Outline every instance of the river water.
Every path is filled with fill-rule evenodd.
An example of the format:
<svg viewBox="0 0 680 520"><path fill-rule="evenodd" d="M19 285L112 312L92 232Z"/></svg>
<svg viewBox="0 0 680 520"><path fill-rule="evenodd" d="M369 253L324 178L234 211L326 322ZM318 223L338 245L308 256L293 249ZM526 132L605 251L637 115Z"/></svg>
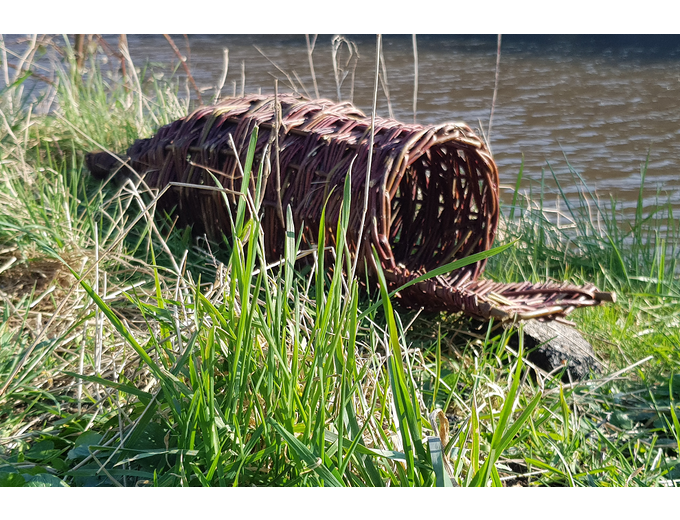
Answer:
<svg viewBox="0 0 680 520"><path fill-rule="evenodd" d="M533 36L505 35L502 39L497 96L489 139L504 185L514 185L524 156L524 187L545 175L547 189L557 194L550 169L554 171L569 196L575 196L576 186L569 171L569 163L604 202L614 196L623 207L633 208L638 196L641 167L649 156L644 204L654 204L659 189L661 202L670 200L674 208L680 208L680 36ZM494 91L497 51L497 35L470 36L428 35L417 37L418 65L417 122L428 124L459 120L487 132ZM172 37L180 51L188 58L188 64L205 100L211 101L223 70L223 50L228 48L229 66L222 96L251 92L273 93L275 77L279 79L280 91L292 91L291 82L298 91L315 96L305 35L192 35ZM383 50L390 101L395 119L413 121L414 57L412 35L384 35ZM353 76L351 59L340 93L343 100L349 99L370 115L375 75L376 36L345 36L355 52L356 66ZM131 56L137 68L152 63L155 70L178 77L182 91L186 90L181 66L174 74L167 65L178 59L163 35L127 35ZM338 96L332 57L332 35L318 36L312 57L320 96L335 100ZM388 116L389 108L383 88L379 90L378 115ZM341 66L349 59L348 44L342 44L338 56ZM119 37L107 35L106 40L116 47Z"/></svg>

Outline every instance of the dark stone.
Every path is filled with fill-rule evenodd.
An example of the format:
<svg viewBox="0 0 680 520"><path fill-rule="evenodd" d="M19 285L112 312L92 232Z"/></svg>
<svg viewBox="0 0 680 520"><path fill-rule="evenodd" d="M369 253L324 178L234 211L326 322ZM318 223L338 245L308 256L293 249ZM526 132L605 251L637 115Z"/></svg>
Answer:
<svg viewBox="0 0 680 520"><path fill-rule="evenodd" d="M592 347L574 327L555 321L545 321L529 320L523 325L524 337L524 350L528 360L546 372L551 372L558 368L567 367L562 376L562 382L578 381L588 378L592 373L601 374L602 366L596 358ZM519 344L518 334L514 334L509 343L513 348L517 349Z"/></svg>

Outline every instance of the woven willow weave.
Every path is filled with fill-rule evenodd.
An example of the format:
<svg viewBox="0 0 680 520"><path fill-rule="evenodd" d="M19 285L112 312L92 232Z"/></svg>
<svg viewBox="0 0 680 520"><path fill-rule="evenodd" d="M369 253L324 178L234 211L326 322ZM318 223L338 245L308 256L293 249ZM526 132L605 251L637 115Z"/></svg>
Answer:
<svg viewBox="0 0 680 520"><path fill-rule="evenodd" d="M303 229L304 247L313 247L316 240L322 209L326 203L327 242L333 244L347 175L351 168L351 213L347 241L351 255L358 254L360 274L365 267L371 280L377 275L371 248L376 248L391 291L439 266L491 248L499 219L498 170L487 148L468 126L461 123L425 126L376 117L367 214L361 244L357 244L362 218L370 143L371 119L348 103L337 104L327 100L310 101L289 95L274 97L251 95L196 110L190 115L160 128L154 138L136 141L127 152L125 167L143 176L148 187L161 188L172 182L215 187L214 175L225 189L240 191L242 175L234 148L243 166L254 127L259 129L253 172L257 172L264 155L269 165L261 207L267 259L276 261L282 255L284 239L283 213L290 206L297 231ZM412 285L399 293L401 304L434 310L461 311L474 317L508 319L512 318L563 317L575 308L613 299L613 295L599 292L593 285L577 286L562 284L505 284L479 279L486 261L480 261L448 274ZM229 212L237 197L231 194L228 208L221 192L174 186L161 198L163 209L174 208L182 224L194 225L194 231L218 240L230 230ZM95 176L103 177L121 166L108 152L87 156L87 165ZM254 195L256 175L252 175L249 190Z"/></svg>

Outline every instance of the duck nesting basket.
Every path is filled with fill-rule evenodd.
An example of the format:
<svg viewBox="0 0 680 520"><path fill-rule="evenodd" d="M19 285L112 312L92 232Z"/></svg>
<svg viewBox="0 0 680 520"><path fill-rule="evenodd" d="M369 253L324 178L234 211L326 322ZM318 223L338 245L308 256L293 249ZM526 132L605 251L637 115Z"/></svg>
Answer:
<svg viewBox="0 0 680 520"><path fill-rule="evenodd" d="M117 170L141 176L150 188L162 188L176 182L160 199L161 208L175 210L181 224L193 225L196 232L218 240L231 232L230 213L236 206L251 136L258 129L252 172L258 172L261 161L265 160L265 187L260 205L267 260L278 260L282 255L285 236L284 214L290 205L296 229L302 230L305 247L315 246L324 205L327 243L334 244L346 177L351 174L351 207L346 242L351 255L358 255L358 270L375 283L378 272L372 251L374 247L391 291L442 265L490 249L493 243L499 219L498 169L487 147L466 124L456 123L426 126L375 117L372 159L368 173L372 120L350 104L319 99L311 101L290 95L268 96L250 95L200 109L159 129L154 138L138 140L118 159L107 152L88 154L86 163L93 175L102 178ZM578 307L596 305L614 295L600 292L592 285L580 286L552 283L532 284L527 282L508 284L479 279L487 260L481 260L446 274L412 284L398 293L402 304L434 311L462 312L481 319L562 318ZM199 189L218 186L215 179L228 191L229 206L225 202L224 191ZM257 175L249 177L249 192L254 198ZM370 186L364 219L365 182Z"/></svg>

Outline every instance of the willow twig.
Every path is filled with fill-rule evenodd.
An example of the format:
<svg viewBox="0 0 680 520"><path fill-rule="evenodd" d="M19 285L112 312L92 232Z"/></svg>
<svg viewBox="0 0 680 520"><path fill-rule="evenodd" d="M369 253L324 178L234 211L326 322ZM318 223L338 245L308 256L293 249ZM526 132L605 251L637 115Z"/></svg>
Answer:
<svg viewBox="0 0 680 520"><path fill-rule="evenodd" d="M492 122L495 106L497 96L499 76L499 71L501 51L501 33L498 36L497 52L497 56L495 76L495 83L491 109L489 122L487 134L487 144L491 150L490 140L491 136Z"/></svg>
<svg viewBox="0 0 680 520"><path fill-rule="evenodd" d="M414 124L416 123L417 109L418 83L418 58L417 41L416 36L414 33L412 36L413 47L414 61L414 83L413 106L413 120Z"/></svg>
<svg viewBox="0 0 680 520"><path fill-rule="evenodd" d="M203 104L202 96L186 62L186 60L181 54L179 50L172 39L168 34L164 34L164 36L170 45L180 61L184 69L188 79L197 95L200 104Z"/></svg>
<svg viewBox="0 0 680 520"><path fill-rule="evenodd" d="M305 35L307 47L308 57L312 79L314 87L315 95L317 99L320 97L316 78L315 73L312 55L316 41L318 35L314 35L314 37L310 45L310 39L308 34Z"/></svg>

